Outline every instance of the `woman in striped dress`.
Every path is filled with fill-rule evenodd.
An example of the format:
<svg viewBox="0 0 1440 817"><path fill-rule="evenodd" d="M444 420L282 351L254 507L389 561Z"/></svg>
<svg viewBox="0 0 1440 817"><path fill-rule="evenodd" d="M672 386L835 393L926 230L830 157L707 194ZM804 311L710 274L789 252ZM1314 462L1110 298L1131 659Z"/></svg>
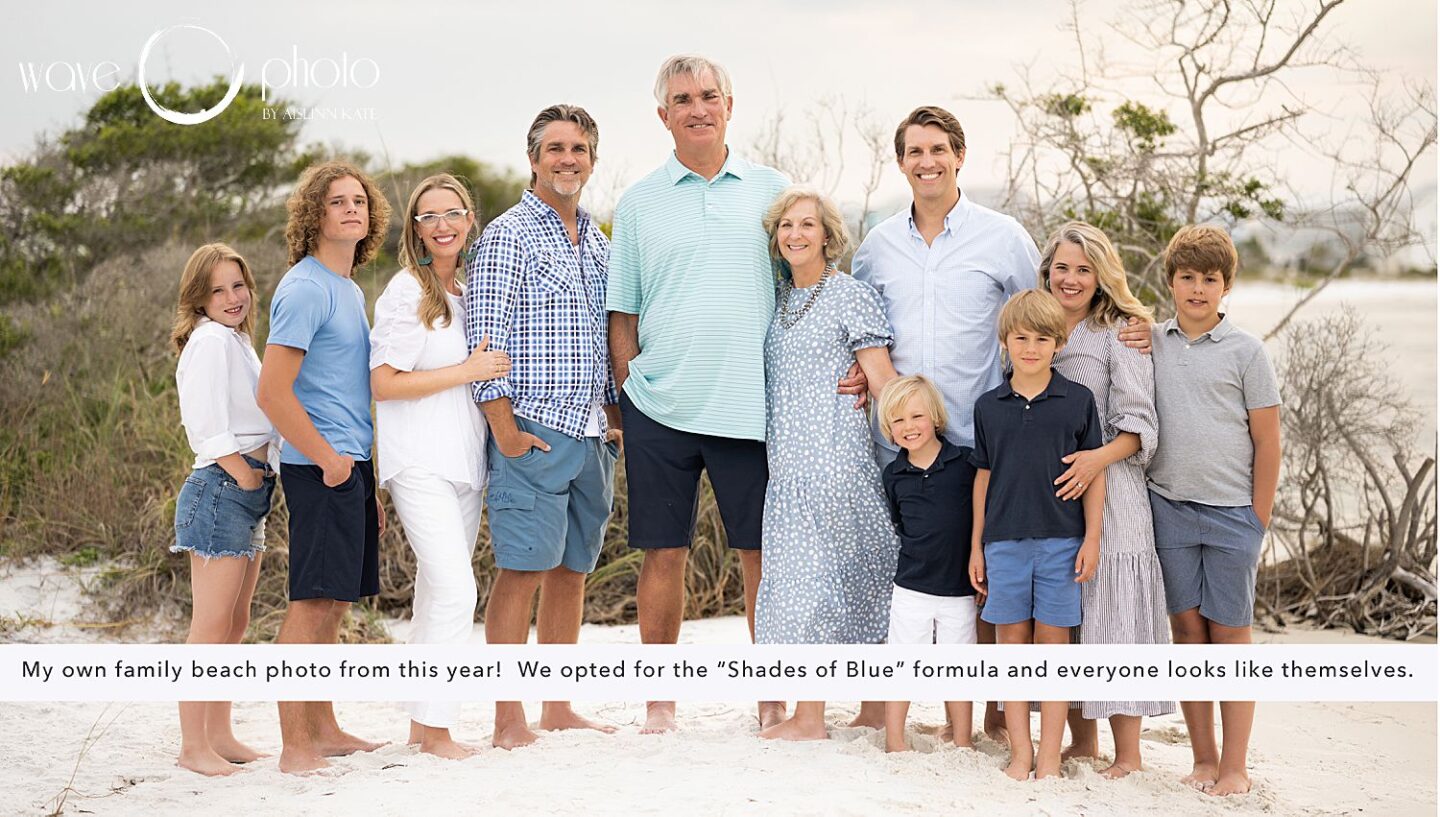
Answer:
<svg viewBox="0 0 1440 817"><path fill-rule="evenodd" d="M1083 585L1083 617L1078 640L1090 644L1169 644L1164 595L1143 469L1153 454L1157 436L1152 364L1149 357L1120 343L1116 332L1132 318L1150 322L1153 315L1129 290L1121 259L1103 231L1083 222L1070 222L1056 231L1045 247L1040 268L1041 281L1062 304L1070 333L1069 340L1053 364L1062 375L1092 390L1102 419L1104 446L1065 457L1070 468L1059 477L1058 496L1078 501L1083 487L1104 470L1106 489L1100 563L1094 581ZM1108 718L1114 735L1116 759L1102 774L1117 778L1141 768L1140 747L1141 717L1175 712L1173 701L1088 701L1071 710L1072 746L1067 756L1098 756L1096 718Z"/></svg>

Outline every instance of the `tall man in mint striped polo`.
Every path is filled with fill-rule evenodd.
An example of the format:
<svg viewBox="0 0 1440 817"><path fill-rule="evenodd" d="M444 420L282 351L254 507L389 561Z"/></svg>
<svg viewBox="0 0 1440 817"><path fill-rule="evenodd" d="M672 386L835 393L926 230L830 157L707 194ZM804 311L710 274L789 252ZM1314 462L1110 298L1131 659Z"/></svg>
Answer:
<svg viewBox="0 0 1440 817"><path fill-rule="evenodd" d="M676 643L683 617L685 574L701 470L708 471L729 543L741 560L747 613L753 633L753 607L760 578L761 515L768 474L764 444L766 416L763 345L774 308L774 281L762 218L769 204L789 183L783 173L742 160L726 147L725 134L733 103L730 80L724 68L702 57L677 55L663 63L654 88L660 119L674 139L675 150L663 165L629 188L616 206L607 296L610 350L625 433L630 546L646 551L636 594L643 643ZM674 729L674 702L649 702L644 732ZM783 719L784 703L760 704L762 727Z"/></svg>

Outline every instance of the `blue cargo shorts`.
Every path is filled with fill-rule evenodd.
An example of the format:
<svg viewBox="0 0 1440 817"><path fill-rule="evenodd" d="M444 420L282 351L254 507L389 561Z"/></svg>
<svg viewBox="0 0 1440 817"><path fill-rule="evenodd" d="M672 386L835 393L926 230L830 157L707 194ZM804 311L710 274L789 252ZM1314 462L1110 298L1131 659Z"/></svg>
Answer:
<svg viewBox="0 0 1440 817"><path fill-rule="evenodd" d="M618 445L593 436L578 439L517 415L517 427L544 440L551 448L548 452L533 447L517 458L505 457L490 437L487 454L489 472L487 505L495 562L499 568L520 571L545 571L561 565L578 573L591 573L598 562L614 500L613 472L619 455Z"/></svg>

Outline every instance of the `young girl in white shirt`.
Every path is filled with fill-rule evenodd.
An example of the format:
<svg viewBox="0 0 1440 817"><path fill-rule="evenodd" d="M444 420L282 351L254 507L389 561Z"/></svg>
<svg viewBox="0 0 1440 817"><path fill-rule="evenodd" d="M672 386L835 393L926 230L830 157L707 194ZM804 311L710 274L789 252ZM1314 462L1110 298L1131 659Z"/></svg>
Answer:
<svg viewBox="0 0 1440 817"><path fill-rule="evenodd" d="M508 375L511 363L505 353L488 351L484 342L472 354L467 347L462 285L458 275L475 226L472 200L464 185L447 173L423 179L411 196L402 222L400 259L404 268L395 275L377 301L371 337L371 385L376 404L378 484L388 490L418 564L409 643L464 643L472 633L477 592L471 561L478 533L486 473L484 419L472 396L470 383ZM411 716L410 743L431 754L452 759L466 758L476 750L453 740L449 732L459 716L456 702L415 702L407 705Z"/></svg>
<svg viewBox="0 0 1440 817"><path fill-rule="evenodd" d="M254 398L261 364L252 343L255 282L247 261L227 245L213 242L194 251L183 271L171 340L180 357L176 374L182 423L196 458L176 500L175 542L170 551L191 553L192 620L187 643L239 643L245 634L264 547L264 522L270 508L278 463L279 437ZM230 702L180 702L179 707L182 741L178 765L205 775L226 775L239 771L235 765L266 756L238 741L232 733Z"/></svg>

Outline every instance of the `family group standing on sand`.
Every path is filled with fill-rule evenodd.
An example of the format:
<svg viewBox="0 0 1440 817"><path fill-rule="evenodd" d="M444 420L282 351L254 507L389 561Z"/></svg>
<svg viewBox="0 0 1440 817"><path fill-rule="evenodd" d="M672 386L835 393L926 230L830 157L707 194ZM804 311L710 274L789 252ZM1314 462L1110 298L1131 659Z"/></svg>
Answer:
<svg viewBox="0 0 1440 817"><path fill-rule="evenodd" d="M636 601L643 643L677 642L701 471L709 474L727 538L742 568L747 616L756 643L1249 643L1258 554L1274 501L1280 461L1279 393L1264 347L1218 311L1237 270L1236 250L1223 228L1196 224L1177 231L1163 259L1177 317L1160 324L1129 290L1120 256L1101 230L1076 221L1059 228L1041 251L1017 221L970 201L956 181L967 154L960 122L938 106L917 107L895 129L895 155L914 203L873 228L840 273L851 239L833 202L731 152L724 139L734 100L726 70L703 57L675 56L665 61L654 84L659 118L674 139L674 152L619 199L610 240L578 201L598 157L598 126L583 108L558 104L539 112L527 134L531 187L476 238L476 213L465 183L445 173L421 181L403 212L398 271L375 304L373 326L352 273L380 250L391 208L367 175L343 161L309 167L288 201L289 269L274 292L263 365L252 346L256 284L246 261L222 243L198 248L184 270L173 337L183 423L197 459L177 498L175 550L192 554L192 643L237 642L245 635L277 473L289 510L289 602L279 643L333 643L348 605L377 592L385 488L417 558L412 643L464 643L478 598L470 561L487 504L497 574L484 616L488 643L524 643L537 595L536 630L542 644L578 641L586 576L596 567L614 498L613 475L624 442L630 547L644 551ZM1040 702L1040 746L1031 744L1030 701L989 704L982 728L1010 744L1009 777L1056 777L1063 757L1099 757L1095 718L1109 718L1115 741L1111 778L1140 769L1141 718L1174 711L1170 701ZM1224 749L1217 746L1211 702L1182 702L1195 760L1188 782L1214 794L1244 793L1253 702L1220 702ZM301 773L379 745L342 731L329 702L281 702L282 772ZM233 737L228 702L181 702L182 767L224 775L262 755ZM455 703L409 703L410 741L424 752L459 759L476 751L454 739ZM760 737L797 740L826 738L824 702L759 702ZM886 730L886 750L904 751L907 702L864 702L854 724ZM511 749L537 740L520 702L496 702L493 745ZM615 729L580 717L567 702L545 702L537 729ZM972 745L971 703L948 702L949 737L958 746ZM676 729L674 702L650 701L642 732ZM1061 753L1067 717L1073 744Z"/></svg>

